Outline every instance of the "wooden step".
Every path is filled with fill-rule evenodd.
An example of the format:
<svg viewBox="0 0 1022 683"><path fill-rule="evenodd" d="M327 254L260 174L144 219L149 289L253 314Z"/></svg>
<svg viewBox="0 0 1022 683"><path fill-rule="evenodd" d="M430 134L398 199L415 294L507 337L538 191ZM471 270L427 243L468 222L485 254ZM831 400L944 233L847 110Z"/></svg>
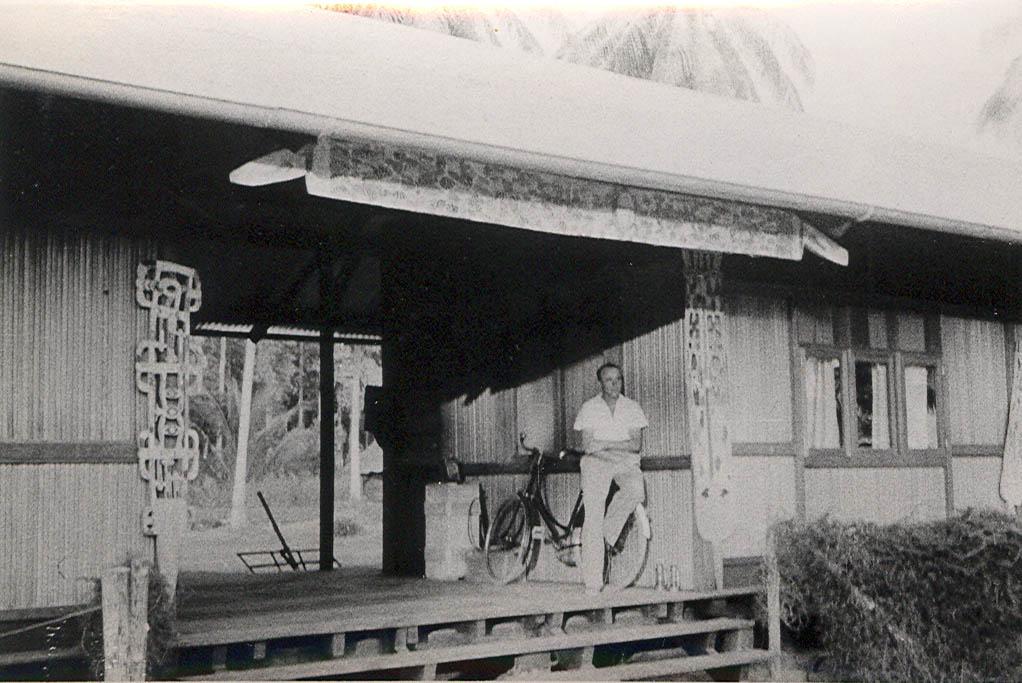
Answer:
<svg viewBox="0 0 1022 683"><path fill-rule="evenodd" d="M585 681L606 680L641 680L670 675L748 665L769 661L771 655L767 650L751 649L713 654L687 656L642 663L617 665L598 668L588 667L556 672L530 672L519 679L540 680L581 680Z"/></svg>
<svg viewBox="0 0 1022 683"><path fill-rule="evenodd" d="M610 644L753 628L754 620L716 618L696 621L632 626L606 626L587 631L509 639L486 637L477 643L380 655L358 656L293 664L218 671L210 674L177 677L183 680L279 680L315 677L434 665L440 663L560 650ZM588 667L587 671L599 671Z"/></svg>

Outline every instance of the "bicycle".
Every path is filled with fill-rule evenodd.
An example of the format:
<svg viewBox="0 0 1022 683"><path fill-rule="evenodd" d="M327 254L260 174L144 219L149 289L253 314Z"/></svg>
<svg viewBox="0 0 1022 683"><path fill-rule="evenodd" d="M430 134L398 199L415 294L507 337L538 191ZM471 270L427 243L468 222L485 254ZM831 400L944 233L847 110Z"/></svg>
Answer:
<svg viewBox="0 0 1022 683"><path fill-rule="evenodd" d="M525 487L501 504L488 527L483 548L487 570L496 583L506 585L527 574L535 566L541 545L546 541L554 546L558 560L569 566L575 566L581 546L580 536L584 517L583 494L580 490L567 523L561 523L550 510L545 493L546 462L585 455L580 451L565 448L556 456L545 455L539 449L525 447L523 434L520 443L530 458L529 479ZM604 584L612 589L622 589L634 584L645 567L651 529L644 505L640 502L629 516L615 544L605 546Z"/></svg>

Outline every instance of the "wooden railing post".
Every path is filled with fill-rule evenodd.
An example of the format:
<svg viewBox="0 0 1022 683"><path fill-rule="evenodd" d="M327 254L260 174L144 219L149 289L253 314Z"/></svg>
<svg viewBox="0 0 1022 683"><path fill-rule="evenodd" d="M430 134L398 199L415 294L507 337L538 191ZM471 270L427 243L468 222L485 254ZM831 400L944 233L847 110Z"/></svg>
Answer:
<svg viewBox="0 0 1022 683"><path fill-rule="evenodd" d="M143 560L132 560L130 567L115 567L105 570L102 579L102 603L104 658L104 681L145 681L146 655L149 566Z"/></svg>
<svg viewBox="0 0 1022 683"><path fill-rule="evenodd" d="M765 555L766 573L768 636L768 648L770 655L770 662L771 678L776 681L779 671L781 648L780 594L780 576L776 551L776 536L772 533L768 533L766 541L766 551Z"/></svg>

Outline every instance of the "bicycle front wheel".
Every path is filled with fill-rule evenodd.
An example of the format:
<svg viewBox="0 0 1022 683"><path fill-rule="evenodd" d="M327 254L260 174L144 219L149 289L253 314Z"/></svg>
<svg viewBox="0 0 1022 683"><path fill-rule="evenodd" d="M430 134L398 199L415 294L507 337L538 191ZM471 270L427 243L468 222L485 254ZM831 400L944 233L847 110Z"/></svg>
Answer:
<svg viewBox="0 0 1022 683"><path fill-rule="evenodd" d="M646 563L650 533L650 525L644 506L639 504L625 523L617 543L612 547L608 547L605 556L605 582L608 588L619 590L633 585L642 573Z"/></svg>
<svg viewBox="0 0 1022 683"><path fill-rule="evenodd" d="M488 529L484 545L484 553L487 569L494 582L503 585L519 579L531 566L535 561L537 544L532 538L532 531L527 508L523 501L518 497L505 501L499 508Z"/></svg>

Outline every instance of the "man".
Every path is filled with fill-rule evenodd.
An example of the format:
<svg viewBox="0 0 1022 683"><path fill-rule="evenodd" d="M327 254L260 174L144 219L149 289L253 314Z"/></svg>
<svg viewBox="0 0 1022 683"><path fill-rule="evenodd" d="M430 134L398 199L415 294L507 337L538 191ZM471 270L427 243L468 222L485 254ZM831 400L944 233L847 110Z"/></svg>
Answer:
<svg viewBox="0 0 1022 683"><path fill-rule="evenodd" d="M574 430L581 432L583 456L580 465L584 504L586 513L582 533L582 571L587 593L597 593L603 589L604 541L614 546L630 513L645 499L644 481L639 465L643 441L643 429L648 426L647 418L639 404L621 394L623 379L620 367L613 363L605 363L596 371L601 393L582 404L575 421ZM604 515L606 499L612 480L619 487Z"/></svg>

